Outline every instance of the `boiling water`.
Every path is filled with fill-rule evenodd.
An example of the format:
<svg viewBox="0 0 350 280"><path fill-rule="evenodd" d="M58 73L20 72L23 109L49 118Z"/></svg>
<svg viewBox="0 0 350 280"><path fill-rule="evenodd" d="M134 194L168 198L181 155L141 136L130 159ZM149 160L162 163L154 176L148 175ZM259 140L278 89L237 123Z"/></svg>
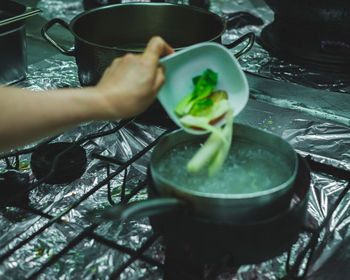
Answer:
<svg viewBox="0 0 350 280"><path fill-rule="evenodd" d="M259 145L255 145L242 141L235 141L231 146L230 152L221 170L210 178L207 173L207 168L203 168L199 173L189 173L186 169L186 164L200 147L200 143L188 143L176 146L172 150L167 152L155 167L155 171L159 173L162 177L166 178L174 184L185 188L189 188L200 192L222 194L242 194L251 193L268 189L279 185L287 180L292 174L292 168L287 165L284 158L280 155Z"/></svg>

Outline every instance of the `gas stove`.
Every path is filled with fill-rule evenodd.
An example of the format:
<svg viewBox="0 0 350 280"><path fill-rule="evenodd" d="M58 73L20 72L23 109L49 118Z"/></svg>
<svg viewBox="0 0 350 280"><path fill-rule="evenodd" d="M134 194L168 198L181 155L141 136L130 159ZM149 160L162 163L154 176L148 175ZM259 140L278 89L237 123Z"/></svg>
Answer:
<svg viewBox="0 0 350 280"><path fill-rule="evenodd" d="M136 119L123 121L101 132L86 134L69 145L57 138L45 141L30 148L17 151L0 158L6 163L6 169L1 175L1 188L10 187L2 197L2 222L6 222L8 229L19 230L21 224L33 224L19 235L12 236L3 229L2 239L10 237L9 243L2 247L0 260L7 277L13 277L19 271L11 269L11 263L20 266L18 256L24 254L29 261L35 263L33 271L24 275L28 279L35 279L69 274L68 278L75 278L77 271L72 271L71 265L76 269L81 269L80 274L99 277L99 264L104 267L103 274L108 273L110 279L123 279L135 265L141 267L148 266L146 279L153 279L155 271L166 279L178 279L180 274L182 279L227 279L218 277L230 267L233 276L243 264L256 263L269 258L273 259L281 254L288 258L283 261L285 275L277 279L293 279L301 271L306 275L314 253L321 250L324 244L319 244L320 235L330 225L334 215L348 193L350 172L314 160L309 156L305 158L305 163L312 169L314 182L297 184L298 195L291 207L297 211L306 210L310 185L313 193L319 186L314 174L321 173L347 182L344 188L338 190L337 199L330 207L321 223L317 224L311 210L300 233L295 232L277 246L265 231L270 227L263 225L245 225L252 228L252 233L265 235L265 241L259 245L258 239L250 241L253 246L262 246L271 242L271 247L253 249L246 245L236 247L241 254L217 254L215 249L209 255L207 241L200 232L196 232L196 242L181 244L181 233L176 237L169 235L169 230L189 226L193 221L176 220L167 228L164 241L164 222L158 219L149 227L146 221L129 220L120 225L118 220L109 229L103 222L96 223L83 214L96 207L100 209L140 199L146 199L145 188L151 184L149 177L133 174L134 165L142 160L147 162L147 155L162 136L173 129L159 128L160 134L127 160L112 154L106 154L103 145L91 150L91 146L95 146L105 138L117 138L129 129L135 130ZM36 153L43 154L44 150L52 155L52 147L56 144L65 146L55 156L51 157L46 166L52 166L45 174L35 175L33 168L33 161L37 160ZM98 259L113 253L117 256L124 255L124 262L118 264L117 257L110 265L100 263L89 269L84 269L85 259L91 258ZM277 236L272 239L279 240L278 236L287 236L288 227L297 228L293 221L293 215L270 226ZM237 238L242 238L239 232L247 230L238 225L233 229L229 226L214 229L199 222L198 230L230 232ZM137 237L140 247L131 249L126 235L120 234L124 230L136 230L138 226L150 228L132 233L133 239ZM86 166L86 160L78 151L86 151L88 160L87 169L82 173L79 167L77 173L71 170L70 174L74 174L75 179L67 178L66 170L78 166ZM95 176L101 178L84 191L80 190L82 183ZM27 155L31 158L31 170L24 165ZM219 240L210 240L214 248L218 248ZM46 196L50 196L56 191L56 196L43 202ZM327 231L322 239L329 238L333 234ZM50 241L59 243L57 247L50 247ZM298 177L304 182L306 173ZM134 183L135 177L144 179ZM93 255L87 253L87 250L94 250ZM61 234L56 235L58 229L62 230ZM44 232L52 234L51 239ZM68 235L64 230L73 231ZM299 247L297 251L292 250L295 246ZM257 255L264 251L267 255ZM121 184L115 181L118 176ZM30 259L36 257L40 262ZM61 170L63 161L65 169ZM200 252L208 254L200 256ZM279 245L286 250L280 250ZM200 246L202 238L204 243Z"/></svg>
<svg viewBox="0 0 350 280"><path fill-rule="evenodd" d="M196 256L193 246L172 247L164 233L156 228L149 218L136 218L124 221L101 221L91 216L92 212L106 209L112 206L150 198L148 188L151 183L147 175L150 153L161 137L176 128L157 104L144 114L136 118L114 122L88 123L56 136L0 156L0 185L2 189L0 219L0 274L3 279L230 279L328 279L346 279L349 273L346 268L347 254L338 254L348 241L349 209L349 181L350 159L348 153L350 143L346 99L347 93L329 91L335 84L326 83L321 86L306 85L297 78L293 81L281 77L288 76L284 64L271 57L259 45L240 61L246 71L251 89L251 97L246 108L235 121L273 132L289 141L311 169L311 179L306 207L305 225L287 247L263 260L240 263L239 258L224 254L212 261L208 255L203 256L204 262L188 256ZM14 86L37 90L64 87L80 87L75 62L51 49L38 34L43 18L55 15L55 4L48 1L39 1L38 6L44 11L43 16L28 23L28 77ZM211 6L215 11L220 5L231 26L239 26L238 30L228 30L223 40L231 40L241 32L262 30L271 20L271 14L259 1L240 3L213 1ZM254 17L254 25L245 25L242 21L236 22L236 18L247 19L245 14L232 14L237 11L250 13L264 20L263 24ZM63 0L58 10L67 9L67 14L82 11L81 2L65 4ZM157 115L148 113L153 110ZM50 148L59 146L58 150Z"/></svg>

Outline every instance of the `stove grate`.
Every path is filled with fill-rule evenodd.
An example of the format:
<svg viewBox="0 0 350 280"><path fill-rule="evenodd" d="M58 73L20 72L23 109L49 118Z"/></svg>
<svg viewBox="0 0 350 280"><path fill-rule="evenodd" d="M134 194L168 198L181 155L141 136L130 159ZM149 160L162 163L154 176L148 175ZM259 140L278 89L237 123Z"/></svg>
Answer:
<svg viewBox="0 0 350 280"><path fill-rule="evenodd" d="M147 186L147 180L142 182L127 195L125 191L125 187L127 180L126 171L128 167L152 149L157 144L161 137L172 130L165 130L158 138L130 159L124 162L120 162L114 158L95 153L92 157L100 160L106 164L106 177L78 199L67 207L64 211L55 216L49 215L29 206L17 207L22 210L45 218L48 220L46 224L39 228L28 237L17 244L0 256L0 263L4 262L15 252L27 244L36 237L54 224L62 222L62 217L75 208L103 186L107 185L107 197L110 204L113 205L117 203L112 198L110 181L116 176L123 173L124 176L121 195L121 199L118 203L125 204ZM158 234L153 234L140 248L136 250L128 248L99 235L94 232L98 227L99 223L92 223L66 245L63 249L53 256L37 270L27 277L30 279L35 279L56 262L65 254L72 249L84 239L92 239L104 245L129 255L130 257L127 261L110 274L110 279L117 279L127 267L137 260L141 260L164 271L166 267L162 263L144 254L160 237ZM333 213L340 203L350 188L350 183L342 192L321 225L316 229L305 229L311 236L307 244L302 251L296 258L293 264L290 263L291 257L291 248L288 253L288 258L286 262L286 277L282 279L303 279L307 273L313 253L321 248L324 244L318 244L318 240L321 232L325 228ZM309 165L312 171L326 173L350 182L350 172L321 163L315 161L309 156L305 158ZM15 168L19 169L19 160L21 155L32 153L39 147L56 139L54 137L32 148L14 152L0 158L0 160L4 160L8 168L14 168L10 162L10 158L15 158ZM108 131L90 134L81 138L75 143L82 145L87 141L112 134L118 131L125 126L133 121L133 119L128 119L120 122L117 127ZM229 257L207 269L205 279L217 279L229 262ZM29 191L35 189L46 179L42 178L33 183L29 184ZM307 258L307 264L301 275L300 274L302 263ZM110 165L119 165L115 172L111 172ZM56 168L54 163L52 169Z"/></svg>

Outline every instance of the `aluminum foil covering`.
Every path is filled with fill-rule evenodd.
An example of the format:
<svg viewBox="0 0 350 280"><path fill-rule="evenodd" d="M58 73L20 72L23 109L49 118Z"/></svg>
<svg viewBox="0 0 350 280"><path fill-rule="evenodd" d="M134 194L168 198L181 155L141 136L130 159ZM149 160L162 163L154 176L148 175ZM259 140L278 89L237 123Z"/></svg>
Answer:
<svg viewBox="0 0 350 280"><path fill-rule="evenodd" d="M318 119L299 114L292 110L278 108L271 105L250 100L246 109L236 120L275 133L286 139L303 155L309 154L318 160L346 169L350 169L350 160L348 150L350 144L349 129L333 123L326 123ZM42 185L31 192L30 200L32 205L51 216L59 214L106 177L105 165L90 156L93 152L108 156L114 156L120 160L127 160L150 143L165 130L161 128L134 122L115 134L95 139L82 144L88 154L88 168L82 177L69 185ZM103 186L86 200L63 216L61 223L55 223L25 246L18 250L6 261L1 266L1 279L13 279L20 275L29 275L58 252L87 227L91 224L88 214L90 210L104 208L110 206L106 196L107 187ZM95 277L103 279L114 271L116 267L127 260L130 256L90 239L83 239L80 243L44 271L39 278L73 279L81 277L88 279ZM79 86L76 76L76 65L71 61L63 61L57 56L29 67L28 79L18 85L27 89L39 90L69 86ZM6 212L2 212L0 244L7 244L1 247L1 254L10 248L48 222L48 219L39 217L14 208L8 207ZM310 193L309 212L313 226L320 224L326 216L330 207L344 187L346 183L326 175L313 173L312 189ZM102 223L94 232L133 249L139 248L152 233L152 229L147 218L127 221L122 224L109 222ZM326 248L320 252L310 272L317 272L348 235L349 213L349 194L339 206L323 236L329 235ZM275 279L284 275L287 253L281 256L258 265L249 265L240 267L237 272L228 268L218 279ZM123 272L121 279L162 279L161 270L142 261L136 261ZM105 131L115 127L117 123L106 122L84 124L59 136L54 141L75 141L92 132ZM149 152L127 170L128 182L127 187L128 191L132 190L140 180L145 178L147 164L149 157ZM160 239L145 254L164 262L164 247ZM124 176L123 172L112 180L112 197L116 202L120 199L120 191ZM294 258L305 244L311 235L301 234L300 238L294 246ZM23 171L32 175L28 163L31 155L23 155L20 159L23 164ZM147 199L147 192L143 190L134 199ZM111 166L112 172L119 166ZM6 166L1 161L2 169Z"/></svg>
<svg viewBox="0 0 350 280"><path fill-rule="evenodd" d="M41 90L61 88L70 87L80 87L80 83L78 78L77 69L74 59L62 55L58 55L44 60L35 64L29 65L26 79L16 84L17 88L18 87L26 88L32 90Z"/></svg>
<svg viewBox="0 0 350 280"><path fill-rule="evenodd" d="M36 6L42 10L42 15L45 19L49 20L53 18L59 18L64 20L68 22L75 16L82 12L83 10L83 5L82 0L63 1L61 0L40 0Z"/></svg>
<svg viewBox="0 0 350 280"><path fill-rule="evenodd" d="M105 163L92 157L94 153L115 157L119 160L129 159L163 133L164 129L158 126L142 124L134 121L117 132L106 136L87 141L82 144L87 153L88 163L87 169L81 178L68 185L53 185L43 184L34 189L30 194L30 205L46 213L49 217L41 217L13 207L8 207L0 213L0 254L5 253L47 223L51 217L64 213L61 219L33 238L29 243L17 250L0 265L0 279L15 279L28 277L51 259L92 224L90 210L103 209L110 206L107 197L107 185L103 186L76 207L69 210L72 204L106 178L107 167ZM350 132L348 127L318 119L311 116L256 101L250 100L246 108L236 121L275 133L289 141L302 156L310 155L316 160L344 169L350 170ZM102 244L91 238L83 238L75 246L42 272L37 279L109 279L109 275L129 259L129 255ZM307 279L344 279L344 264L346 267L347 254L339 254L339 250L347 244L349 237L349 210L350 194L347 194L337 208L319 239L317 251L312 259ZM80 87L74 60L58 55L29 66L27 79L15 86L38 91L48 89L66 87ZM322 223L341 192L346 187L347 182L323 173L312 173L312 181L308 209L308 226L317 227ZM147 217L121 222L103 222L94 230L93 234L112 240L131 249L137 249L154 233ZM286 275L285 265L287 258L287 253L258 265L246 265L238 268L228 267L220 274L219 279L252 279L267 280L280 278ZM86 123L58 136L52 142L70 142L77 141L86 135L115 128L119 122ZM134 262L122 272L120 279L162 279L162 270L141 260ZM70 17L80 9L80 1L60 1L40 1L38 5L47 17L60 15ZM132 191L145 178L150 151L126 170L127 182L127 192ZM241 62L250 71L263 71L257 66L278 63L272 59L257 46L255 50L243 58ZM164 263L164 245L160 237L144 254ZM112 199L116 202L120 201L120 194L125 172L122 172L111 180ZM292 264L312 235L303 232L293 247ZM30 174L31 181L35 180L30 168L30 154L20 155L21 172ZM226 9L238 9L240 2L227 2L219 3ZM264 7L250 12L271 17L271 13ZM133 198L137 200L147 199L147 192L144 188ZM231 40L239 35L230 30L224 39ZM6 168L5 162L0 160L0 172ZM72 14L61 12L63 8L71 9ZM119 166L111 164L111 172L115 171ZM335 254L341 260L333 261ZM303 262L302 271L307 262ZM9 160L14 163L12 156Z"/></svg>
<svg viewBox="0 0 350 280"><path fill-rule="evenodd" d="M296 112L290 109L277 108L272 105L250 100L246 109L238 116L237 121L277 134L292 144L298 153L303 156L310 156L317 161L349 171L349 149L350 145L349 132L349 127L329 122ZM338 263L339 273L334 268L334 261L331 267L328 261L339 247L347 244L349 220L349 202L350 194L347 194L337 208L319 239L317 257L312 258L311 265L307 279L329 279L320 277L319 271L326 272L332 271L332 279L344 279L340 272L348 259L347 256L343 256L342 262ZM348 183L340 179L328 174L313 172L308 209L309 218L307 224L311 227L316 227L322 223L337 199ZM284 275L284 267L287 256L286 254L271 261L258 265L241 267L235 279L275 279ZM294 252L298 255L311 235L302 234L294 247ZM322 242L328 245L322 247Z"/></svg>

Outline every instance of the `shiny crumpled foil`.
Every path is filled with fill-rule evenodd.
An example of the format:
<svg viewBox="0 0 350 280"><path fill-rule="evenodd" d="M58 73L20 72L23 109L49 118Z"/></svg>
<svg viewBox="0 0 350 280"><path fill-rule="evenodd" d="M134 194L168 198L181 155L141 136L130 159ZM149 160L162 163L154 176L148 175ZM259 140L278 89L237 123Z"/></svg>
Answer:
<svg viewBox="0 0 350 280"><path fill-rule="evenodd" d="M45 19L49 20L53 18L59 18L64 20L69 21L75 16L82 12L83 10L83 5L82 0L65 1L61 0L40 0L42 1L38 1L37 7L41 9L42 11L42 15Z"/></svg>
<svg viewBox="0 0 350 280"><path fill-rule="evenodd" d="M250 100L244 111L237 117L236 121L240 122L277 134L289 142L301 156L311 156L314 160L349 171L350 167L349 149L350 145L349 127L329 122L288 109L276 107L270 104ZM349 259L346 255L342 255L343 259L335 264L328 261L338 249L348 243L350 216L349 205L350 193L347 193L337 208L320 236L317 253L312 259L307 279L344 279L344 267ZM312 172L312 181L309 199L307 225L311 227L319 226L327 216L335 202L348 183L340 179L328 174ZM242 266L234 277L220 278L221 279L279 279L285 275L285 265L287 254L258 265ZM292 262L304 248L311 235L303 233L293 247ZM332 274L331 278L321 278L319 271L328 275ZM327 246L320 247L323 241ZM339 275L335 266L339 267ZM301 273L305 267L301 266Z"/></svg>
<svg viewBox="0 0 350 280"><path fill-rule="evenodd" d="M106 177L106 164L92 157L93 152L122 160L127 160L148 145L165 130L160 127L133 122L115 133L84 142L82 145L86 150L88 158L87 170L81 178L68 185L53 185L43 184L34 189L30 194L30 205L50 216L42 217L10 206L0 213L0 254L4 253L47 223L49 219L63 212ZM251 100L236 121L275 133L290 142L302 156L310 155L316 160L350 171L350 160L349 149L350 145L349 128L338 124L328 122L290 110ZM56 222L0 264L0 279L21 279L30 276L92 224L88 211L110 207L107 197L107 186L103 186L78 205L63 215L60 222ZM107 279L118 267L129 259L129 255L102 244L91 238L84 238L39 275L37 279ZM307 279L344 279L344 267L347 263L347 254L337 254L349 238L349 208L350 194L347 193L321 235L319 244L324 240L326 245L318 251L312 259ZM80 87L75 62L61 55L57 55L28 67L28 78L16 86L38 91L46 89L69 87ZM312 183L308 208L310 226L316 226L322 223L341 192L346 187L346 182L325 174L312 173ZM147 217L123 222L105 222L98 225L93 234L105 237L131 249L138 249L153 232ZM285 266L287 253L261 264L241 266L238 270L228 267L220 275L218 279L255 279L264 280L277 279L286 275ZM66 141L70 142L77 141L88 134L114 129L119 122L103 122L83 124L57 137L54 142ZM134 262L121 274L120 279L162 279L162 270L139 260ZM70 17L78 12L80 1L60 1L40 1L38 5L47 17L56 17L56 12L65 17ZM150 152L127 168L127 193L145 179ZM255 49L241 59L241 63L250 71L261 71L259 66L274 62L257 45ZM160 238L144 254L162 262L164 261L164 247ZM122 172L111 180L112 199L116 202L120 200L120 189L126 173ZM303 233L293 247L292 263L310 238L310 234ZM34 180L29 164L30 154L20 155L21 171L30 174L32 180ZM243 2L226 1L225 9L238 9ZM228 31L223 40L231 40L238 36L232 31ZM144 188L134 199L147 199L147 193ZM263 9L251 12L261 16L268 10ZM7 168L3 159L0 163L0 172ZM72 13L61 12L68 6ZM119 165L110 165L112 173ZM336 253L341 261L332 261ZM11 164L16 159L10 157ZM301 271L306 267L304 261Z"/></svg>

